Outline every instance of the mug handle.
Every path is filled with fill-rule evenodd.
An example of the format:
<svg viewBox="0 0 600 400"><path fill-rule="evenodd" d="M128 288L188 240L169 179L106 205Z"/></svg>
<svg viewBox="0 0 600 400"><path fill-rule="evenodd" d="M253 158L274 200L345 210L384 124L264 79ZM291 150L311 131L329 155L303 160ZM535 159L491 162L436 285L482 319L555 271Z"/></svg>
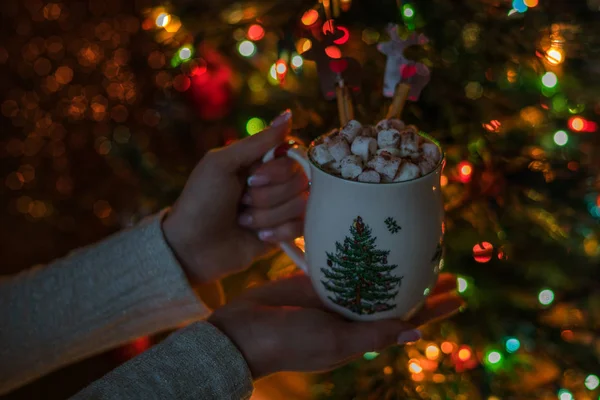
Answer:
<svg viewBox="0 0 600 400"><path fill-rule="evenodd" d="M271 161L276 158L283 157L288 157L299 163L308 179L310 185L311 179L311 170L310 163L308 159L308 152L306 148L298 144L293 141L289 141L273 148L266 153L261 161L264 163ZM309 275L308 265L306 260L304 251L297 246L294 242L280 242L279 246L290 258L305 274Z"/></svg>

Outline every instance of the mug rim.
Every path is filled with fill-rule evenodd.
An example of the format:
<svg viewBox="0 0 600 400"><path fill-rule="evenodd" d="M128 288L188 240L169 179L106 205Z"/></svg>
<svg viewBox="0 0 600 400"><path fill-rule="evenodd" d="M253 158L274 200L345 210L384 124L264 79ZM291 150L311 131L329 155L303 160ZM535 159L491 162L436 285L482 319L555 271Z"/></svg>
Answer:
<svg viewBox="0 0 600 400"><path fill-rule="evenodd" d="M446 155L439 141L434 138L425 132L419 131L417 134L429 140L437 146L441 155L440 160L432 170L426 174L409 180L397 182L382 182L378 183L370 182L362 182L345 179L339 176L332 174L324 169L313 160L310 150L324 137L329 135L329 133L322 134L314 139L309 145L307 151L307 157L312 166L321 172L333 178L341 180L348 183L362 185L373 185L377 186L388 185L401 185L410 183L414 183L435 173L445 164L446 159Z"/></svg>

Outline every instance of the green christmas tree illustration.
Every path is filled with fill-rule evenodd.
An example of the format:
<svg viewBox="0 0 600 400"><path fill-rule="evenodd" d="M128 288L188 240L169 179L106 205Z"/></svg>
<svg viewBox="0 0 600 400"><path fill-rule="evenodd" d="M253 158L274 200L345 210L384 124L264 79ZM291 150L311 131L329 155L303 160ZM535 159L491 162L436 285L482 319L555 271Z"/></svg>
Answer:
<svg viewBox="0 0 600 400"><path fill-rule="evenodd" d="M327 268L320 268L326 279L322 280L324 286L330 294L329 299L335 303L357 314L372 314L393 309L397 306L391 302L396 296L403 277L397 277L390 274L398 265L388 265L387 258L390 252L376 249L375 243L377 238L372 236L371 230L359 215L350 228L351 236L346 237L343 244L336 242L336 254L327 253Z"/></svg>

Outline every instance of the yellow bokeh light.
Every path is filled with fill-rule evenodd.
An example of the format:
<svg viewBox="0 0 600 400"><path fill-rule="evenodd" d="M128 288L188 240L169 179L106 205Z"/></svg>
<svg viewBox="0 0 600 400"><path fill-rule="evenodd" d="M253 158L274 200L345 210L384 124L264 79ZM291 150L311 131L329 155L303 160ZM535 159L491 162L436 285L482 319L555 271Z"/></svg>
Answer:
<svg viewBox="0 0 600 400"><path fill-rule="evenodd" d="M171 21L171 17L170 14L166 13L161 13L157 16L156 21L156 25L159 27L166 27L169 23Z"/></svg>
<svg viewBox="0 0 600 400"><path fill-rule="evenodd" d="M296 43L296 49L299 54L301 54L311 49L312 45L311 39L303 38Z"/></svg>
<svg viewBox="0 0 600 400"><path fill-rule="evenodd" d="M550 48L546 53L545 57L548 62L553 65L557 65L562 63L564 61L564 57L562 51L558 49L554 48Z"/></svg>
<svg viewBox="0 0 600 400"><path fill-rule="evenodd" d="M524 0L524 3L527 7L532 8L537 6L539 2L539 0Z"/></svg>
<svg viewBox="0 0 600 400"><path fill-rule="evenodd" d="M425 353L426 357L431 360L435 360L439 357L440 353L440 349L434 344L432 344L426 347Z"/></svg>
<svg viewBox="0 0 600 400"><path fill-rule="evenodd" d="M385 375L390 375L394 372L393 371L392 367L388 366L387 366L385 367L384 367L383 371Z"/></svg>
<svg viewBox="0 0 600 400"><path fill-rule="evenodd" d="M422 372L423 370L418 360L412 359L414 360L410 360L408 366L409 371L414 374L418 374Z"/></svg>
<svg viewBox="0 0 600 400"><path fill-rule="evenodd" d="M469 349L463 348L458 353L458 358L462 361L466 361L470 359L472 354L472 353Z"/></svg>

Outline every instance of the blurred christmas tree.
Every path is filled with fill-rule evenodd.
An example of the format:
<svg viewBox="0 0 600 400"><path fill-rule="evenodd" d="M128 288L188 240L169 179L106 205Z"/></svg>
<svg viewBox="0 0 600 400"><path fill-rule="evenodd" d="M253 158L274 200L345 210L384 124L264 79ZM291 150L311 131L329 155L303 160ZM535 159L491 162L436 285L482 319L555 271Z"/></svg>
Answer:
<svg viewBox="0 0 600 400"><path fill-rule="evenodd" d="M447 151L448 162L443 180L446 202L445 270L459 273L459 291L468 299L469 309L451 321L429 327L419 344L365 355L365 359L320 377L312 390L317 398L532 399L597 399L600 394L600 284L598 266L600 259L600 138L596 121L600 112L599 1L529 0L416 0L412 1L310 0L241 2L200 0L158 5L148 1L93 0L86 2L50 3L32 0L24 2L4 1L0 8L15 23L4 30L0 53L3 133L0 144L4 182L0 190L7 223L2 229L2 253L12 255L3 274L61 254L67 249L85 244L167 205L176 197L194 163L210 148L261 130L282 108L293 108L295 133L308 140L339 124L334 79L340 67L351 90L356 119L371 123L383 117L390 101L383 96L386 59L376 46L388 40L388 23L398 24L401 39L420 32L430 40L404 50L410 66L423 65L431 70L431 79L417 102L409 103L402 117L438 139ZM280 257L228 282L231 291L289 272L289 260Z"/></svg>

